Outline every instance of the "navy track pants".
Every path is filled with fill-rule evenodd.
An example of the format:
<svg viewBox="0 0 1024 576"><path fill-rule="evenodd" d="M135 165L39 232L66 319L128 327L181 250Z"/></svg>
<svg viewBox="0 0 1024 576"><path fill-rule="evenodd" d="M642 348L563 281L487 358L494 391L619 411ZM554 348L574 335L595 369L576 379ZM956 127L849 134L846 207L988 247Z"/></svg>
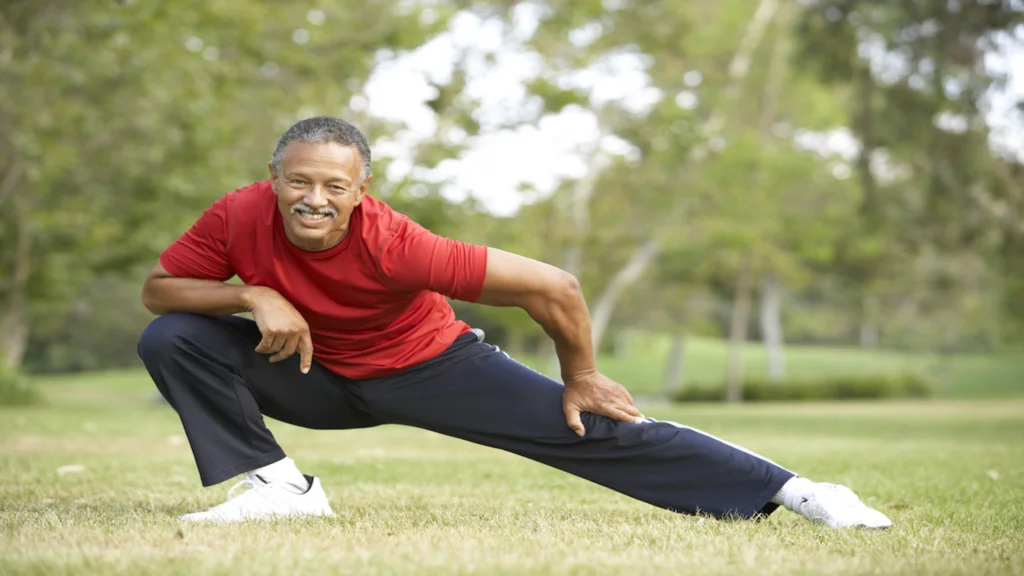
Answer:
<svg viewBox="0 0 1024 576"><path fill-rule="evenodd" d="M161 393L178 413L193 452L203 486L210 486L283 458L285 454L264 423L263 416L311 429L354 429L386 424L408 425L510 452L575 475L653 505L681 513L747 518L769 515L777 506L769 501L794 474L761 457L699 431L673 423L649 419L641 424L621 422L593 414L581 415L587 434L581 439L567 425L562 409L562 384L525 367L471 333L461 336L450 348L432 360L387 377L356 381L345 379L314 362L309 374L300 373L298 354L277 364L253 350L262 337L253 321L237 316L213 317L171 313L154 320L140 337L139 354Z"/></svg>

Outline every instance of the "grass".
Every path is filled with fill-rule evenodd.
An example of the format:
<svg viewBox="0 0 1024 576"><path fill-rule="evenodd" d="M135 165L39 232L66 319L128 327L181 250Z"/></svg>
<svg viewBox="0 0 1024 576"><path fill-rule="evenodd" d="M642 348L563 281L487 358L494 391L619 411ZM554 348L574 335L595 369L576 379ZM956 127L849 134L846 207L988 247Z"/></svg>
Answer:
<svg viewBox="0 0 1024 576"><path fill-rule="evenodd" d="M945 358L930 354L917 354L853 348L810 346L788 346L785 350L787 376L798 379L829 375L913 373L925 376L936 384L935 394L940 397L967 398L1024 397L1024 354L986 355L961 355ZM654 396L660 392L669 351L669 340L662 334L632 333L628 338L627 352L621 356L603 355L599 360L600 369L611 378L625 385L633 394ZM727 350L726 341L694 337L687 340L683 386L720 384L724 379ZM765 377L767 373L767 359L763 345L750 342L743 351L745 373L754 377ZM535 359L525 359L528 364L544 367Z"/></svg>
<svg viewBox="0 0 1024 576"><path fill-rule="evenodd" d="M276 522L238 526L181 526L176 516L221 502L229 485L202 490L177 418L167 407L153 404L151 384L135 372L49 380L42 387L51 401L47 406L0 409L0 574L471 574L1007 574L1024 572L1024 400L725 406L644 406L650 416L685 422L753 449L811 477L845 483L893 518L897 527L887 532L829 531L782 510L763 523L723 522L682 516L656 509L549 468L504 453L402 426L343 432L311 431L271 422L275 435L304 470L322 477L337 516L333 519Z"/></svg>

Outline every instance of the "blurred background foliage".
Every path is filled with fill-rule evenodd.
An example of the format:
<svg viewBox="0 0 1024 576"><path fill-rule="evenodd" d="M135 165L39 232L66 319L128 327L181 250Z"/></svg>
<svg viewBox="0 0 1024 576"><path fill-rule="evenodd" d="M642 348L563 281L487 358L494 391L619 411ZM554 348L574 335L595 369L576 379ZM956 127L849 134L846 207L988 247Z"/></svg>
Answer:
<svg viewBox="0 0 1024 576"><path fill-rule="evenodd" d="M367 133L375 152L373 193L437 233L525 254L565 268L582 279L604 368L632 389L673 393L685 380L725 386L729 399L741 399L743 379L779 381L794 373L915 372L955 380L954 357L987 362L967 379L985 388L1024 389L1019 351L1024 338L1024 178L1020 106L1007 73L1024 59L1021 4L1010 1L733 0L678 2L635 0L538 1L338 0L284 4L266 1L9 0L0 7L0 358L5 374L138 368L135 340L151 317L139 302L140 281L159 255L216 197L266 176L266 163L280 133L298 119L321 113L346 118ZM451 176L436 168L471 153L481 135L536 126L566 111L591 117L597 136L577 147L578 177L562 177L550 191L524 188L515 214L495 214L479 199L451 194ZM420 51L468 19L495 33L491 42L456 53L429 82L431 96L411 103L430 110L430 135L409 141L406 121L373 113L365 89L376 71ZM552 370L553 356L543 333L522 312L455 303L458 313L539 370ZM495 114L473 86L482 69L501 76L507 53L528 54L530 72L513 77L520 103ZM642 83L611 95L606 85L639 73ZM814 361L832 349L834 362Z"/></svg>

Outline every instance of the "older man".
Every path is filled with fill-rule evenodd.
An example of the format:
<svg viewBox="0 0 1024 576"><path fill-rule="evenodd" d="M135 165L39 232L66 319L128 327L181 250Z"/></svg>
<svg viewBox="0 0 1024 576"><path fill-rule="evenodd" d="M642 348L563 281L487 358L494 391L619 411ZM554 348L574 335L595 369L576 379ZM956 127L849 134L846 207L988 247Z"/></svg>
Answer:
<svg viewBox="0 0 1024 576"><path fill-rule="evenodd" d="M576 278L556 267L489 247L473 245L435 235L366 193L372 179L369 143L355 127L337 118L319 117L302 120L282 135L270 162L270 179L229 193L218 200L164 253L144 284L143 301L159 317L143 332L138 351L160 392L177 411L187 434L203 485L210 486L242 474L248 490L207 511L186 515L184 520L229 522L280 516L333 514L319 479L302 474L265 426L263 415L299 426L317 429L351 429L387 424L414 426L522 455L654 505L682 513L745 518L761 517L781 506L833 527L888 527L891 522L844 487L812 482L746 450L688 427L643 417L624 388L596 370L587 308ZM524 309L555 342L564 385L515 362L454 316L446 298ZM244 286L224 283L237 274ZM234 315L251 312L253 321Z"/></svg>

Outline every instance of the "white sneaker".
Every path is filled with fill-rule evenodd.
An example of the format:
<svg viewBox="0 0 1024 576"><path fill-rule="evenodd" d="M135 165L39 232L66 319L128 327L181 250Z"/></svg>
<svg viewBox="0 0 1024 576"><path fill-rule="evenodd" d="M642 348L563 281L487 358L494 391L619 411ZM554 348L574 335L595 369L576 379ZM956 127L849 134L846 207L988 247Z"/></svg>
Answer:
<svg viewBox="0 0 1024 576"><path fill-rule="evenodd" d="M814 490L794 506L795 511L812 521L824 523L833 528L861 527L875 529L891 528L892 523L884 514L865 505L855 493L845 486L823 483L816 483Z"/></svg>
<svg viewBox="0 0 1024 576"><path fill-rule="evenodd" d="M250 473L247 478L238 483L230 489L227 501L207 511L184 515L180 519L187 522L238 522L288 516L330 516L334 515L318 478L306 476L311 486L303 493L299 494L284 487L279 483L267 483L257 476ZM234 491L245 486L252 488L234 497Z"/></svg>

